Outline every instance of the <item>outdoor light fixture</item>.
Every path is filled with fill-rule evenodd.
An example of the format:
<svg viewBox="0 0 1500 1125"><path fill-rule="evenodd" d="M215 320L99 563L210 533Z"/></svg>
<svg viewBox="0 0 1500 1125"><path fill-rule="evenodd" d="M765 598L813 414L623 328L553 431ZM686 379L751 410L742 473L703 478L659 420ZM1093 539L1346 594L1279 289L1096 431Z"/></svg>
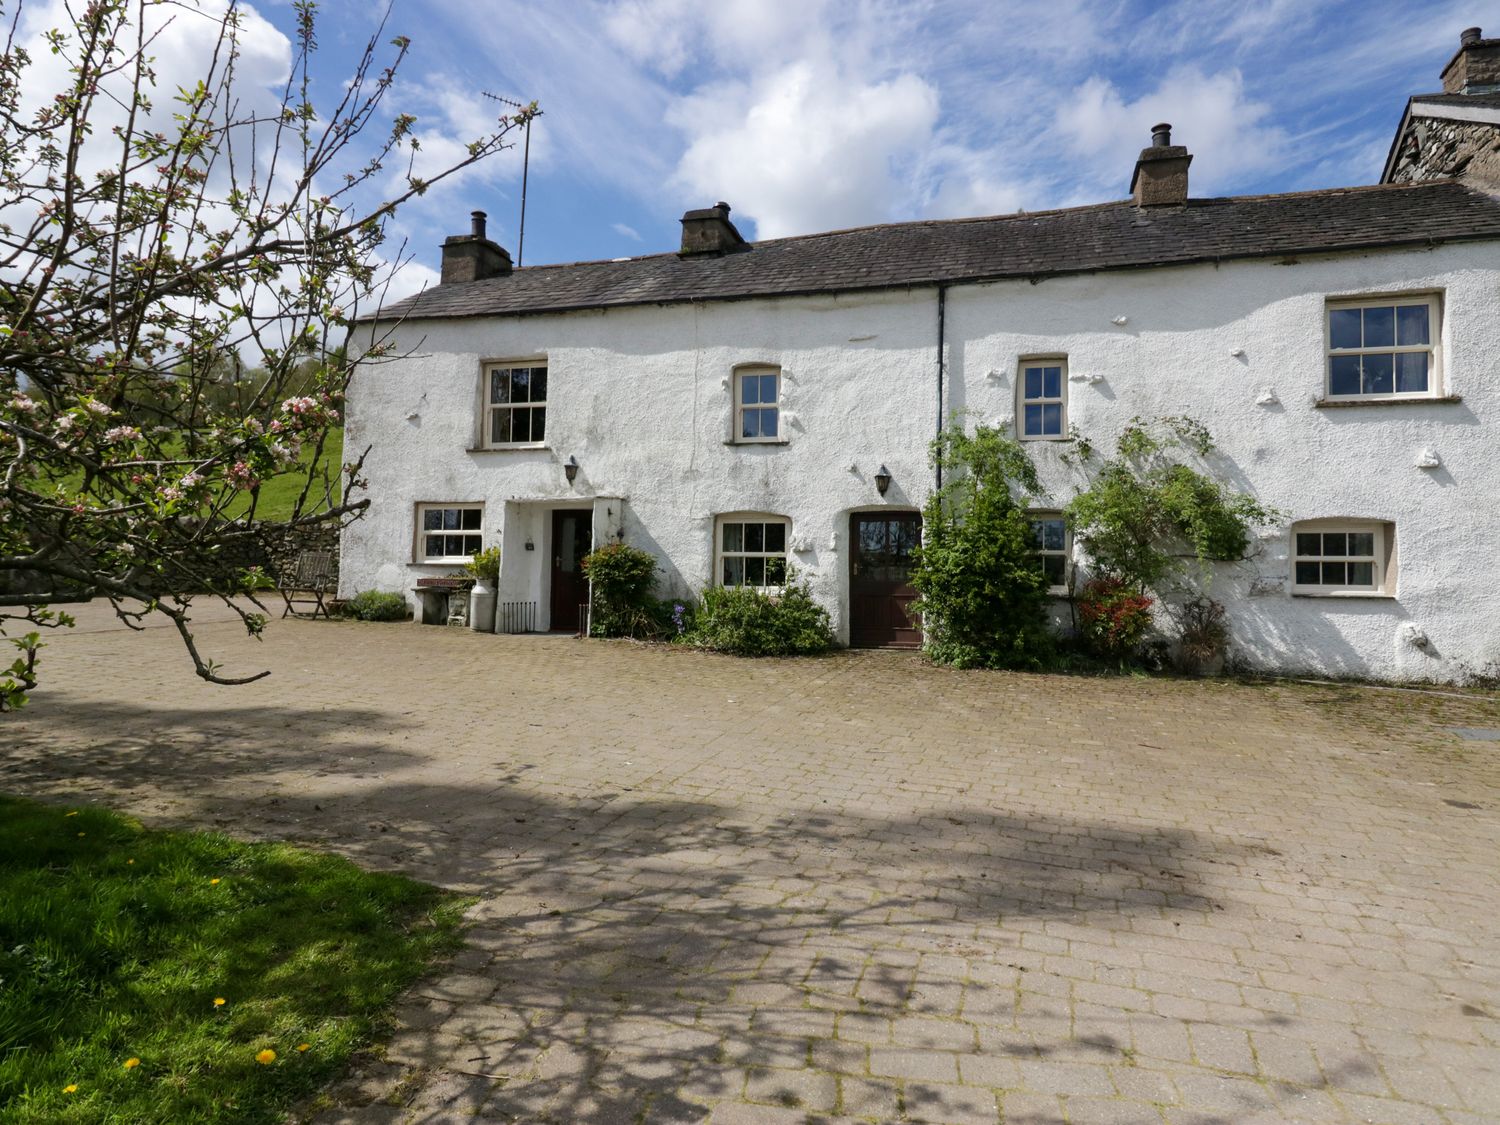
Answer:
<svg viewBox="0 0 1500 1125"><path fill-rule="evenodd" d="M891 483L892 477L887 467L882 463L879 469L874 476L874 481L878 492L881 496L885 495Z"/></svg>
<svg viewBox="0 0 1500 1125"><path fill-rule="evenodd" d="M575 481L579 470L579 466L575 456L571 455L564 466L564 472L567 480L570 485Z"/></svg>

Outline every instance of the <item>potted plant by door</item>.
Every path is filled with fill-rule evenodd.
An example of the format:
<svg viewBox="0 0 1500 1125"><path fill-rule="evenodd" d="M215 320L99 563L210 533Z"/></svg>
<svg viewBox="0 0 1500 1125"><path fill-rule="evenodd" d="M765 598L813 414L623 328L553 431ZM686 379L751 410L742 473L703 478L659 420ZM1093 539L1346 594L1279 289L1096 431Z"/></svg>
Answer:
<svg viewBox="0 0 1500 1125"><path fill-rule="evenodd" d="M469 623L471 629L483 632L494 632L495 626L496 591L501 554L499 546L493 546L475 553L464 567L465 573L474 579L474 584L470 592Z"/></svg>

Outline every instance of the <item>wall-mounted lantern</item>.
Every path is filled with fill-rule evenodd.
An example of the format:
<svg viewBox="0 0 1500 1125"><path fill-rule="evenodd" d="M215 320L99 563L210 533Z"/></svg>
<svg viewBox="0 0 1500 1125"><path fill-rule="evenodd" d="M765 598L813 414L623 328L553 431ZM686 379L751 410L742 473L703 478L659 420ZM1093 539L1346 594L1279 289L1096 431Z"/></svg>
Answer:
<svg viewBox="0 0 1500 1125"><path fill-rule="evenodd" d="M880 467L874 476L874 481L878 492L881 496L885 495L891 483L892 479L891 473L886 466L882 463Z"/></svg>
<svg viewBox="0 0 1500 1125"><path fill-rule="evenodd" d="M568 483L572 485L576 478L580 468L575 456L571 455L564 465L564 472Z"/></svg>

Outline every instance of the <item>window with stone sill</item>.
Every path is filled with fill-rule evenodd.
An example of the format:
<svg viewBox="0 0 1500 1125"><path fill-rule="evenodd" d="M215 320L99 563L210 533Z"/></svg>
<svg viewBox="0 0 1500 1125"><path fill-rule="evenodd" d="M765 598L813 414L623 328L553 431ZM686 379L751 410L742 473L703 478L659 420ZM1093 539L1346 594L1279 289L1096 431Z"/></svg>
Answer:
<svg viewBox="0 0 1500 1125"><path fill-rule="evenodd" d="M1048 582L1049 593L1056 595L1067 594L1069 571L1071 564L1071 534L1066 521L1060 512L1033 512L1030 516L1035 556L1040 570Z"/></svg>
<svg viewBox="0 0 1500 1125"><path fill-rule="evenodd" d="M467 563L472 555L482 549L482 522L483 506L478 504L425 503L417 505L415 562L432 564Z"/></svg>
<svg viewBox="0 0 1500 1125"><path fill-rule="evenodd" d="M1437 295L1423 294L1409 296L1329 301L1326 314L1326 396L1329 401L1349 402L1431 398L1440 396L1440 304Z"/></svg>
<svg viewBox="0 0 1500 1125"><path fill-rule="evenodd" d="M1394 525L1387 522L1355 520L1320 520L1297 523L1292 527L1292 589L1294 594L1314 596L1373 596L1393 594Z"/></svg>
<svg viewBox="0 0 1500 1125"><path fill-rule="evenodd" d="M1063 440L1067 435L1066 404L1067 362L1064 356L1022 360L1017 384L1017 424L1021 440Z"/></svg>
<svg viewBox="0 0 1500 1125"><path fill-rule="evenodd" d="M513 363L489 365L485 370L485 396L484 446L493 448L520 447L536 447L545 444L546 430L548 368L545 363L534 362L522 364Z"/></svg>
<svg viewBox="0 0 1500 1125"><path fill-rule="evenodd" d="M779 403L781 374L779 369L771 366L750 366L736 369L733 376L734 410L734 428L733 441L737 443L782 442Z"/></svg>
<svg viewBox="0 0 1500 1125"><path fill-rule="evenodd" d="M780 590L784 586L788 567L789 521L785 517L749 514L720 517L716 538L716 572L719 584L727 587L746 586L766 591Z"/></svg>

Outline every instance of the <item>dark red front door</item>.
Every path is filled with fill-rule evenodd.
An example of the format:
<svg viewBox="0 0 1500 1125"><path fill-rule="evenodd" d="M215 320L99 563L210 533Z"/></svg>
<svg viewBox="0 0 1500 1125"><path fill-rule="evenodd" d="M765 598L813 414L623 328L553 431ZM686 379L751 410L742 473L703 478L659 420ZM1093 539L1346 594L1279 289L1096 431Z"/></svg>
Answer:
<svg viewBox="0 0 1500 1125"><path fill-rule="evenodd" d="M909 582L913 551L920 542L921 516L917 513L855 513L851 518L850 646L913 648L921 645L920 620L913 620L907 609L918 595Z"/></svg>
<svg viewBox="0 0 1500 1125"><path fill-rule="evenodd" d="M552 631L577 632L580 626L580 607L588 600L588 587L581 563L591 548L592 511L586 510L554 510L552 516L552 551L550 617Z"/></svg>

